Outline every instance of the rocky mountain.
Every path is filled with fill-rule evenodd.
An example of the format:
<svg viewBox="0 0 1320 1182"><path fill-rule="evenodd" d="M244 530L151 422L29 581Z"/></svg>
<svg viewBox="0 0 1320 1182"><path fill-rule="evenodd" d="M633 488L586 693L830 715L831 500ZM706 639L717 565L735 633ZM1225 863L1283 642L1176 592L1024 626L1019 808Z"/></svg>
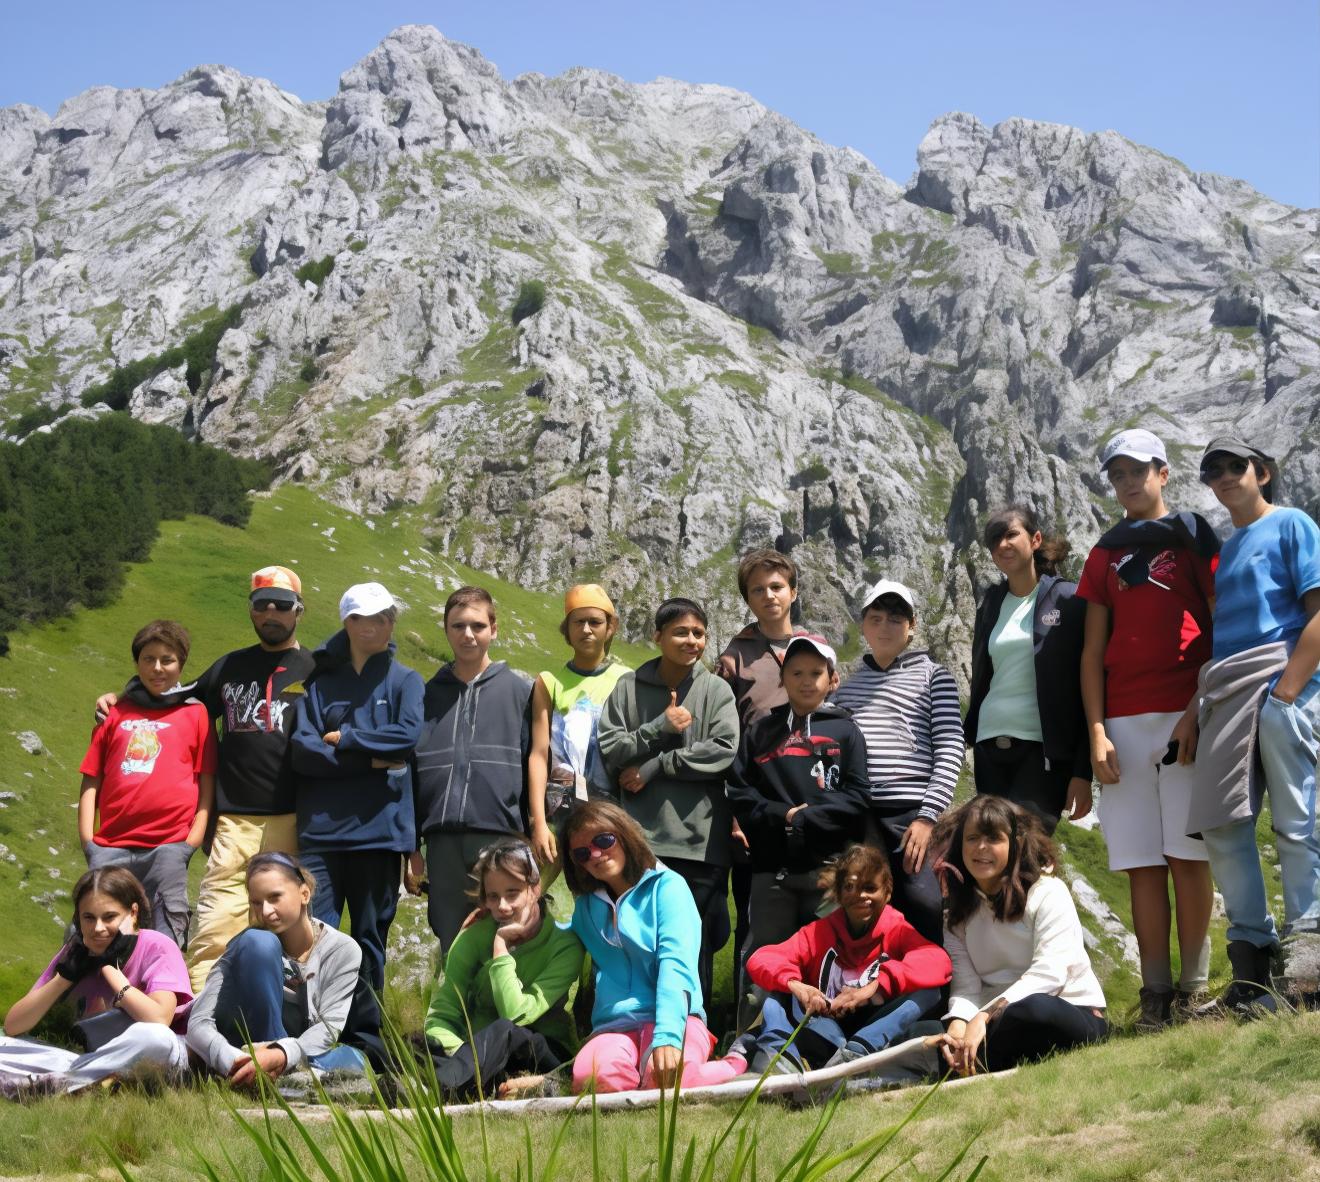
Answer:
<svg viewBox="0 0 1320 1182"><path fill-rule="evenodd" d="M963 661L976 584L991 570L975 539L987 509L1008 499L1028 499L1085 548L1114 510L1093 463L1098 440L1123 424L1150 425L1172 445L1177 503L1207 509L1210 500L1193 478L1200 444L1223 429L1238 429L1280 457L1293 501L1320 511L1320 213L1277 204L1237 180L1203 174L1119 136L1015 119L989 128L965 113L937 119L918 149L916 176L904 187L734 90L662 80L639 86L590 69L506 79L475 51L418 26L401 28L343 76L334 99L312 104L221 66L201 66L158 91L93 88L50 116L25 105L0 110L0 420L14 436L67 413L103 413L114 405L241 453L273 458L281 479L313 482L343 506L427 514L435 548L470 565L542 586L597 576L617 590L636 633L658 593L683 587L708 596L725 628L741 616L729 558L754 543L788 548L807 570L807 617L838 634L862 579L890 573L919 589L936 646Z"/></svg>

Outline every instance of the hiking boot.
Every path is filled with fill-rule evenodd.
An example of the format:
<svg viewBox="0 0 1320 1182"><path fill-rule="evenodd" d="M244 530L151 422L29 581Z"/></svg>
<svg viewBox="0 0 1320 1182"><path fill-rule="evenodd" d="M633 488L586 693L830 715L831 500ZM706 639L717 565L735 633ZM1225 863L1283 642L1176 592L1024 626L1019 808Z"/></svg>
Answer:
<svg viewBox="0 0 1320 1182"><path fill-rule="evenodd" d="M1234 978L1218 1000L1218 1008L1227 1015L1246 1020L1259 1017L1266 1012L1276 1012L1277 1004L1271 989L1271 968L1275 947L1259 948L1248 941L1236 940L1229 942L1227 950Z"/></svg>
<svg viewBox="0 0 1320 1182"><path fill-rule="evenodd" d="M1173 988L1142 987L1139 994L1140 1004L1140 1013L1134 1025L1136 1031L1142 1033L1158 1032L1171 1024L1171 1008L1174 998Z"/></svg>
<svg viewBox="0 0 1320 1182"><path fill-rule="evenodd" d="M1172 1024L1182 1024L1200 1016L1201 1012L1212 1000L1208 990L1202 986L1194 989L1175 988L1170 1009L1170 1019Z"/></svg>

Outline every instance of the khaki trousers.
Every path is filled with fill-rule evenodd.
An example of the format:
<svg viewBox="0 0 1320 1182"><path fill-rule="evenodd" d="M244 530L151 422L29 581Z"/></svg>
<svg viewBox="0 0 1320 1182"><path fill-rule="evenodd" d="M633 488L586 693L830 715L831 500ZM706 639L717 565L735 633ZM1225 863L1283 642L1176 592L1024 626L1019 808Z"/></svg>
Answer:
<svg viewBox="0 0 1320 1182"><path fill-rule="evenodd" d="M199 889L197 908L197 929L189 945L188 966L194 992L199 994L211 968L224 952L230 940L249 925L249 910L245 871L249 860L258 853L276 851L295 855L298 849L296 814L272 815L221 814L217 819L211 850Z"/></svg>

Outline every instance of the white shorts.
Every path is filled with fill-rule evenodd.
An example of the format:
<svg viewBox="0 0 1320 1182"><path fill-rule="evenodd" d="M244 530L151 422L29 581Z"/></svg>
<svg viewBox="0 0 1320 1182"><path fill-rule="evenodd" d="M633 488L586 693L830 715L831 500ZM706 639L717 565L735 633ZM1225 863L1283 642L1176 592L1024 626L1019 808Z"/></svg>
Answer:
<svg viewBox="0 0 1320 1182"><path fill-rule="evenodd" d="M1106 732L1115 749L1120 771L1120 783L1100 786L1098 815L1109 853L1109 867L1113 872L1165 864L1168 856L1196 862L1209 860L1203 841L1185 836L1194 782L1194 767L1161 764L1180 713L1152 713L1105 719Z"/></svg>

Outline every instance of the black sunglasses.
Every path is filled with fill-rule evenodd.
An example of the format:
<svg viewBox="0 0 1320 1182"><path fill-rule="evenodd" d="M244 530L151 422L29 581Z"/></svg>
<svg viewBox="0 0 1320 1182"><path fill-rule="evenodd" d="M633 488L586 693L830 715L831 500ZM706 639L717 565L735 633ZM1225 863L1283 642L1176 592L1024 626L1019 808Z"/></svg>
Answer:
<svg viewBox="0 0 1320 1182"><path fill-rule="evenodd" d="M1243 458L1235 458L1222 462L1214 462L1201 466L1200 477L1201 482L1208 485L1221 478L1226 472L1236 476L1243 476L1249 467L1249 461Z"/></svg>
<svg viewBox="0 0 1320 1182"><path fill-rule="evenodd" d="M614 847L618 841L618 836L610 832L603 832L595 835L591 838L588 845L576 846L571 849L571 855L576 864L585 865L593 858L593 849L601 853Z"/></svg>
<svg viewBox="0 0 1320 1182"><path fill-rule="evenodd" d="M296 604L270 600L256 600L251 602L251 610L256 613L276 612L281 614L294 611Z"/></svg>

